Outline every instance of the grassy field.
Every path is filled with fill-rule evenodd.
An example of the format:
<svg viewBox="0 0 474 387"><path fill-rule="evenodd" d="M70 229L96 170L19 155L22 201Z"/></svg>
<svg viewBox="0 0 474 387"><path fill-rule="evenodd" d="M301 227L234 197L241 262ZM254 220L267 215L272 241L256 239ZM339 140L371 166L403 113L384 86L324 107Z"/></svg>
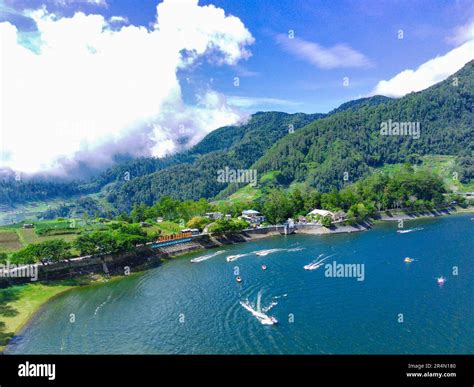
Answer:
<svg viewBox="0 0 474 387"><path fill-rule="evenodd" d="M4 347L14 334L18 333L26 323L40 307L44 303L56 295L61 293L76 286L72 283L63 282L65 283L47 284L27 284L4 289L0 289L0 352L3 351Z"/></svg>
<svg viewBox="0 0 474 387"><path fill-rule="evenodd" d="M70 223L67 219L63 221L43 221L35 222L35 228L23 228L21 223L0 227L0 252L4 252L9 253L17 251L31 243L38 243L50 240L62 239L68 241L73 241L77 236L79 229L75 230L68 227ZM38 235L35 230L44 228L50 229L59 234L51 235Z"/></svg>
<svg viewBox="0 0 474 387"><path fill-rule="evenodd" d="M0 214L0 224L9 224L20 221L26 219L34 220L38 220L39 216L50 207L56 207L64 203L69 203L73 201L76 197L70 197L72 198L64 199L60 198L42 201L32 202L25 204L18 204L13 208L6 206L2 207Z"/></svg>
<svg viewBox="0 0 474 387"><path fill-rule="evenodd" d="M16 251L22 248L23 246L20 239L18 233L13 230L0 230L0 252L8 253L11 252Z"/></svg>
<svg viewBox="0 0 474 387"><path fill-rule="evenodd" d="M180 227L180 225L176 223L168 221L164 221L159 223L154 224L150 227L145 227L144 229L147 233L149 235L156 233L161 231L161 235L168 235L172 234L179 233L181 229L186 228L184 227Z"/></svg>
<svg viewBox="0 0 474 387"><path fill-rule="evenodd" d="M39 243L50 240L64 240L68 242L74 241L82 231L95 231L108 229L107 223L114 223L115 221L105 223L91 222L86 223L80 219L71 220L73 219L60 219L56 220L34 221L34 228L23 228L22 223L19 223L0 227L0 252L12 253L21 249L29 244ZM149 236L161 232L161 235L168 235L180 232L185 226L181 227L178 223L166 221L143 228ZM51 232L44 235L38 235L37 230L46 230ZM72 223L75 228L70 228ZM78 251L72 250L73 254Z"/></svg>
<svg viewBox="0 0 474 387"><path fill-rule="evenodd" d="M229 204L244 203L250 203L258 198L262 195L262 191L258 188L254 187L249 184L241 188L227 198L225 199L213 201L212 204L219 206L220 204L231 203Z"/></svg>
<svg viewBox="0 0 474 387"><path fill-rule="evenodd" d="M82 277L46 283L31 283L0 289L0 353L2 352L10 339L22 329L35 313L39 310L41 306L54 297L64 292L77 287L98 284L110 281L118 280L123 277L115 277L111 279L106 279L101 276L97 275L92 277Z"/></svg>
<svg viewBox="0 0 474 387"><path fill-rule="evenodd" d="M52 235L48 235L40 236L35 233L34 229L19 229L15 231L17 232L21 241L24 246L31 243L38 243L43 242L49 240L61 239L67 241L71 241L77 238L77 234L70 234Z"/></svg>
<svg viewBox="0 0 474 387"><path fill-rule="evenodd" d="M455 158L454 156L438 155L422 156L422 164L414 166L414 170L419 170L426 171L437 174L442 178L448 189L456 191L460 193L470 192L474 191L474 181L472 181L468 184L464 184L456 179L456 171ZM380 169L390 173L399 171L403 168L403 164L387 164Z"/></svg>

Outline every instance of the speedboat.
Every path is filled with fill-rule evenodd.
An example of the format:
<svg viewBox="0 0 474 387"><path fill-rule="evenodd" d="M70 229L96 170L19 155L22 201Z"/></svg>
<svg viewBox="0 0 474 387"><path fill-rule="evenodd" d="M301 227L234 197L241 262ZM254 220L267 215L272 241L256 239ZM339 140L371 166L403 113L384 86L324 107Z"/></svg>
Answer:
<svg viewBox="0 0 474 387"><path fill-rule="evenodd" d="M237 282L240 283L242 282L242 278L239 276L237 276L236 279Z"/></svg>
<svg viewBox="0 0 474 387"><path fill-rule="evenodd" d="M322 263L312 263L314 264L309 264L304 266L304 269L307 270L315 270L322 266L324 264Z"/></svg>
<svg viewBox="0 0 474 387"><path fill-rule="evenodd" d="M271 325L278 324L278 320L275 317L266 315L266 314L254 309L247 303L241 301L240 304L247 310L255 317L257 318L262 325Z"/></svg>
<svg viewBox="0 0 474 387"><path fill-rule="evenodd" d="M266 317L257 317L262 324L265 325L271 325L278 324L278 320L274 317L272 316L262 315Z"/></svg>
<svg viewBox="0 0 474 387"><path fill-rule="evenodd" d="M231 255L226 257L226 261L229 262L231 262L238 259L238 258L242 256L243 255L239 255L239 254L237 255Z"/></svg>
<svg viewBox="0 0 474 387"><path fill-rule="evenodd" d="M397 234L398 233L402 234L411 232L414 230L408 229L406 230L397 230Z"/></svg>
<svg viewBox="0 0 474 387"><path fill-rule="evenodd" d="M263 250L255 252L256 255L259 256L265 256L273 252L275 252L278 250L276 249L270 249L266 250Z"/></svg>
<svg viewBox="0 0 474 387"><path fill-rule="evenodd" d="M267 268L267 266L266 265L262 265L262 270L266 270Z"/></svg>
<svg viewBox="0 0 474 387"><path fill-rule="evenodd" d="M274 249L270 249L257 251L254 253L258 256L265 256L269 254L277 252L283 250L281 249L276 248Z"/></svg>
<svg viewBox="0 0 474 387"><path fill-rule="evenodd" d="M411 263L415 260L409 257L406 257L404 260L405 263Z"/></svg>
<svg viewBox="0 0 474 387"><path fill-rule="evenodd" d="M446 283L446 278L442 276L437 278L436 277L438 285L444 285L445 281Z"/></svg>

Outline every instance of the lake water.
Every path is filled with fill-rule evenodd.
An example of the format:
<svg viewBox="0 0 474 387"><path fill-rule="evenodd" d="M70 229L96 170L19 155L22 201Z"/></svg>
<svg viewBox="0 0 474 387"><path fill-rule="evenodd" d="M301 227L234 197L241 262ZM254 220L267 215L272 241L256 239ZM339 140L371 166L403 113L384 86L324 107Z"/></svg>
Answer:
<svg viewBox="0 0 474 387"><path fill-rule="evenodd" d="M6 353L42 353L221 354L329 354L474 353L474 222L471 215L459 215L434 219L405 222L405 228L423 228L410 233L398 234L396 223L382 223L367 232L325 236L295 235L267 238L255 242L224 247L225 252L198 263L191 263L190 259L214 253L217 249L176 258L153 270L106 284L72 291L50 302L9 346ZM320 259L335 254L324 263L364 264L364 281L349 277L337 278L327 276L325 267L310 271L302 268L322 254ZM247 300L255 310L259 293L261 297L261 310L279 321L274 325L264 325L240 304ZM264 256L248 255L229 263L225 260L228 255L249 253L263 249L283 249ZM446 283L441 287L435 279L440 276L446 277ZM239 284L234 280L237 269L243 281ZM409 264L403 262L407 255L416 260ZM71 322L71 313L75 314L75 322Z"/></svg>

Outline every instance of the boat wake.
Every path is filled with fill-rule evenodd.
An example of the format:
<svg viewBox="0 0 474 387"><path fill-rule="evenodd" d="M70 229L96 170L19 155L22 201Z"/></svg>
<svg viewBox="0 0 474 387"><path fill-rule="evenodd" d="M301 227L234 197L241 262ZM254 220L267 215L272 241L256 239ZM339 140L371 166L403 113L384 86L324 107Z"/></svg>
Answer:
<svg viewBox="0 0 474 387"><path fill-rule="evenodd" d="M240 301L240 304L256 318L263 325L273 325L278 323L278 321L275 317L267 315L266 313L279 303L273 300L267 307L261 308L261 300L262 292L260 291L257 297L257 303L256 308L251 304L248 299L244 301Z"/></svg>
<svg viewBox="0 0 474 387"><path fill-rule="evenodd" d="M205 261L211 258L219 255L224 253L225 252L223 249L212 254L202 256L191 259L190 262L195 263L197 263Z"/></svg>
<svg viewBox="0 0 474 387"><path fill-rule="evenodd" d="M266 255L280 251L282 251L285 249L281 249L275 248L277 249L272 249L256 251L254 253L258 256L266 256Z"/></svg>
<svg viewBox="0 0 474 387"><path fill-rule="evenodd" d="M397 230L397 233L402 234L418 231L420 231L424 229L419 227L417 228L402 230Z"/></svg>
<svg viewBox="0 0 474 387"><path fill-rule="evenodd" d="M227 262L231 262L236 260L242 257L247 256L254 254L261 257L266 256L273 253L285 251L292 252L304 250L306 248L299 247L287 249L281 248L269 249L254 251L249 253L232 255L226 257Z"/></svg>
<svg viewBox="0 0 474 387"><path fill-rule="evenodd" d="M97 315L100 309L104 307L111 298L111 295L109 295L105 301L100 304L100 305L96 307L94 314L95 315Z"/></svg>
<svg viewBox="0 0 474 387"><path fill-rule="evenodd" d="M240 254L227 256L226 259L227 262L231 262L236 260L242 257L246 256L251 255L251 253L247 253L245 254Z"/></svg>
<svg viewBox="0 0 474 387"><path fill-rule="evenodd" d="M324 254L320 254L314 261L304 266L303 268L310 271L315 270L319 268L323 265L324 261L333 256L337 254L332 254L322 259L320 258L324 256Z"/></svg>

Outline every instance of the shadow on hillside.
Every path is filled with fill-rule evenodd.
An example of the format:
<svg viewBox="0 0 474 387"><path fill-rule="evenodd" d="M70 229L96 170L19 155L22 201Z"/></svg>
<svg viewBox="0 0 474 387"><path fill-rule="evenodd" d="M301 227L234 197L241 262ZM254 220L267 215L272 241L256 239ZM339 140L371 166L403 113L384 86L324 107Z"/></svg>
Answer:
<svg viewBox="0 0 474 387"><path fill-rule="evenodd" d="M6 326L5 322L1 321L2 317L13 317L20 313L9 304L19 299L19 291L14 289L0 289L0 346L5 346L15 334L12 332L6 332Z"/></svg>

